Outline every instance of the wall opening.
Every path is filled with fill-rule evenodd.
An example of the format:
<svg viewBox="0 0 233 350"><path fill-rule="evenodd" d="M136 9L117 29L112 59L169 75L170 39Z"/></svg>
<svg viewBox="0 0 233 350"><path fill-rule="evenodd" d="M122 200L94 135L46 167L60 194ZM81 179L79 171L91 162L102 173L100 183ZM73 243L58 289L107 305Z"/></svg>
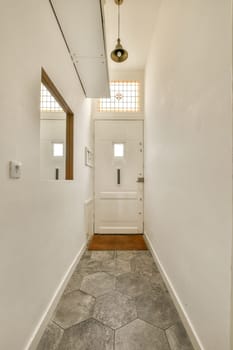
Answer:
<svg viewBox="0 0 233 350"><path fill-rule="evenodd" d="M41 178L49 180L55 179L58 180L72 180L73 178L73 113L56 87L43 68L42 67L41 78L41 87L40 110L40 164Z"/></svg>

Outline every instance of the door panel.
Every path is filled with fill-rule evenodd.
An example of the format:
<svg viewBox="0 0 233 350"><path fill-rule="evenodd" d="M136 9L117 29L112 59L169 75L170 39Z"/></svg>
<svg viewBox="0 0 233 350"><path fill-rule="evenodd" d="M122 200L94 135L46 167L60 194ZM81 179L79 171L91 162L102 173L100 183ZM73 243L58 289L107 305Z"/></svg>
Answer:
<svg viewBox="0 0 233 350"><path fill-rule="evenodd" d="M143 121L96 121L95 124L95 233L143 233L143 183L136 182L138 177L143 177Z"/></svg>

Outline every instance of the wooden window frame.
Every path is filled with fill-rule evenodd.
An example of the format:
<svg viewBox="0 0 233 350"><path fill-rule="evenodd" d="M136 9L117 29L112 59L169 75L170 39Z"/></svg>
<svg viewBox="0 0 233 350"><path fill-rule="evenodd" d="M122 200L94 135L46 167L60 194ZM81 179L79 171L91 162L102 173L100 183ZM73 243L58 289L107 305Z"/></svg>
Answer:
<svg viewBox="0 0 233 350"><path fill-rule="evenodd" d="M72 111L64 99L61 94L52 81L49 77L43 67L41 70L41 81L45 87L46 87L62 108L63 110L66 114L66 170L65 179L68 180L73 180L73 157L74 135L73 137L74 129L74 115Z"/></svg>

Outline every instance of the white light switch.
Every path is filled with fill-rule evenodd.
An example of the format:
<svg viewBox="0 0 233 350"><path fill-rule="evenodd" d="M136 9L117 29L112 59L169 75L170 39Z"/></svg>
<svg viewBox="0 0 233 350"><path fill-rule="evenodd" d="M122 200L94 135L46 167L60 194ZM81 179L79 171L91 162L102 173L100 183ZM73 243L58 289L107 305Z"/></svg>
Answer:
<svg viewBox="0 0 233 350"><path fill-rule="evenodd" d="M21 178L21 173L22 163L18 161L10 161L9 166L9 168L10 178L14 179L18 179Z"/></svg>

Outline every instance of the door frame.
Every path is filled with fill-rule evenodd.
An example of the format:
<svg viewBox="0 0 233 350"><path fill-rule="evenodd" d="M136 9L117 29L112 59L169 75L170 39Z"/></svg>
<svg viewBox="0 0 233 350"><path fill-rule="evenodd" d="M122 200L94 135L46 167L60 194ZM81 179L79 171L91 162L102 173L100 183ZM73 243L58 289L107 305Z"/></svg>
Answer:
<svg viewBox="0 0 233 350"><path fill-rule="evenodd" d="M141 121L142 123L143 145L143 160L142 164L143 168L143 175L144 173L144 123L144 117L135 117L131 118L126 116L122 116L121 118L117 117L114 117L111 113L107 116L102 118L102 117L93 118L93 146L94 160L95 158L95 144L96 140L95 127L95 123L97 122L114 121L112 122L120 121L118 122L127 121L133 121L131 122ZM95 197L96 193L95 184L96 170L94 165L93 178L93 228L94 234L99 234L95 232L96 215L95 210ZM144 224L144 188L143 190L143 213L142 230L142 234L144 234L145 225ZM137 233L132 233L135 234L139 234Z"/></svg>

